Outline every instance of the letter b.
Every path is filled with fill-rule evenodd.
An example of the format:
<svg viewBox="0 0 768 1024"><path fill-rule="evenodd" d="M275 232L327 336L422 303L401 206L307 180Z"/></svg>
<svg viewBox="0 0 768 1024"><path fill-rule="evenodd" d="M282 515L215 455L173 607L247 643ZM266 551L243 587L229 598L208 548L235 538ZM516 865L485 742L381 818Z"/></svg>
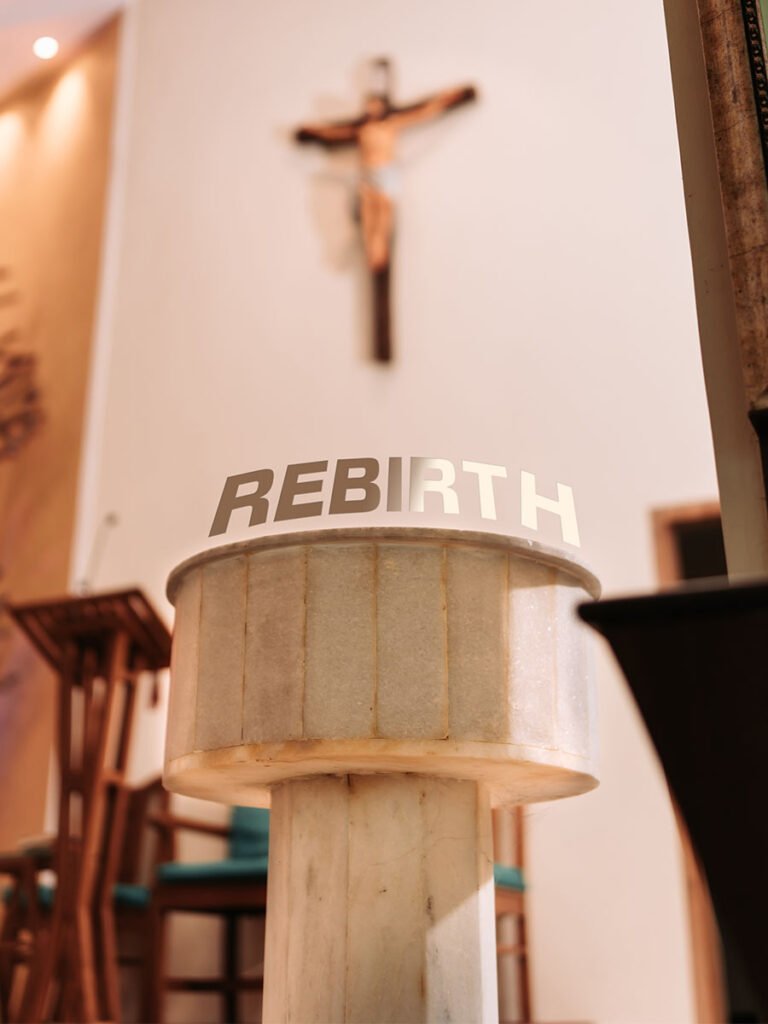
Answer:
<svg viewBox="0 0 768 1024"><path fill-rule="evenodd" d="M379 462L372 458L361 458L359 459L338 459L336 466L329 510L329 514L360 513L372 511L379 506L381 495L380 488L375 482L379 473ZM362 491L362 497L349 498L349 491ZM361 471L359 475L351 475L353 470Z"/></svg>

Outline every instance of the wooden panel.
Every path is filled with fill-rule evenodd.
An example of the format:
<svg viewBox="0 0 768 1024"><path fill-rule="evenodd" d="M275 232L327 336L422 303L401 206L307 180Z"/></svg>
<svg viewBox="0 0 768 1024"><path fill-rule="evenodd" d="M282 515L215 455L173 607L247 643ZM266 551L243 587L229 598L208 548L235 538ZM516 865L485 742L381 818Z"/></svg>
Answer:
<svg viewBox="0 0 768 1024"><path fill-rule="evenodd" d="M268 958L264 1019L268 1021L345 1021L345 979L348 963L346 900L348 880L347 813L349 792L346 778L323 778L279 786L273 794L270 841L270 873L274 863L280 873L280 896L270 887L266 945ZM274 978L268 973L272 962L277 970Z"/></svg>
<svg viewBox="0 0 768 1024"><path fill-rule="evenodd" d="M384 737L401 737L440 738L448 733L446 626L444 575L444 552L436 546L432 550L411 545L380 544L377 568L378 680L376 712L377 735Z"/></svg>
<svg viewBox="0 0 768 1024"><path fill-rule="evenodd" d="M63 594L68 587L82 431L103 229L104 202L109 169L112 104L119 24L114 20L90 39L69 62L57 66L2 100L0 113L24 130L4 137L2 178L0 182L0 263L17 300L3 308L0 328L18 331L17 348L35 353L45 422L33 440L10 462L0 463L0 533L3 553L3 590L17 602ZM7 620L0 630L0 715L4 730L0 746L0 848L12 847L20 837L41 832L53 734L54 682L51 673ZM67 132L58 131L56 147L51 145L58 84L71 68L79 85L79 101L69 106Z"/></svg>
<svg viewBox="0 0 768 1024"><path fill-rule="evenodd" d="M553 589L553 603L555 611L552 628L555 651L554 669L556 682L555 697L556 740L559 750L579 756L590 757L590 745L596 735L596 697L590 666L587 631L579 624L576 609L584 598L582 589L572 585L572 581L563 575L556 574Z"/></svg>
<svg viewBox="0 0 768 1024"><path fill-rule="evenodd" d="M490 926L494 915L493 860L490 807L487 798L472 782L430 781L430 800L422 804L425 856L426 906L431 925L426 932L425 972L428 996L425 1019L436 1021L489 1019L497 1004L495 929ZM473 957L478 968L459 988L454 979L465 973L464 964ZM467 823L476 823L476 830L471 832ZM478 1008L486 1010L481 1019Z"/></svg>
<svg viewBox="0 0 768 1024"><path fill-rule="evenodd" d="M524 559L510 559L509 634L510 639L509 660L509 736L514 743L555 747L555 656L553 640L553 585L556 570Z"/></svg>
<svg viewBox="0 0 768 1024"><path fill-rule="evenodd" d="M768 277L768 189L749 63L741 0L708 0L702 6L701 30L709 82L711 111L721 186L722 204L736 305L735 310L739 333L743 377L747 401L751 404L768 385L768 350L765 344L765 324L768 314L765 282Z"/></svg>
<svg viewBox="0 0 768 1024"><path fill-rule="evenodd" d="M766 292L768 277L768 191L739 0L664 0L669 49L693 268L700 341L717 468L729 573L740 574L768 570L768 520L765 513L765 492L758 439L746 416L750 405L768 384L768 348L765 344Z"/></svg>
<svg viewBox="0 0 768 1024"><path fill-rule="evenodd" d="M508 561L505 553L468 548L449 548L447 561L450 736L455 739L488 740L502 739L507 733L507 695Z"/></svg>
<svg viewBox="0 0 768 1024"><path fill-rule="evenodd" d="M170 658L171 637L168 630L142 592L136 588L77 597L66 596L55 600L12 605L9 612L56 671L63 671L68 641L118 630L126 633L130 642L130 652L126 663L133 664L138 657L147 669L167 668Z"/></svg>
<svg viewBox="0 0 768 1024"><path fill-rule="evenodd" d="M171 674L174 684L170 690L165 755L166 759L171 759L189 752L195 748L196 713L197 709L197 676L199 668L199 627L201 604L201 572L196 572L185 579L176 598L177 616L173 646Z"/></svg>
<svg viewBox="0 0 768 1024"><path fill-rule="evenodd" d="M247 587L246 582L247 561L244 557L206 564L201 570L202 580L197 697L196 749L206 750L234 745L241 742L244 672L246 604Z"/></svg>
<svg viewBox="0 0 768 1024"><path fill-rule="evenodd" d="M278 786L273 796L265 1001L265 1021L404 1022L493 1020L496 1008L490 808L475 783L410 776L349 776L295 781Z"/></svg>
<svg viewBox="0 0 768 1024"><path fill-rule="evenodd" d="M305 737L325 736L337 738L371 736L373 729L375 671L374 547L371 543L329 547L315 546L309 553L307 587L307 652L304 727Z"/></svg>
<svg viewBox="0 0 768 1024"><path fill-rule="evenodd" d="M425 933L427 897L423 875L424 826L418 779L351 777L349 873L349 949L356 957L355 970L350 970L347 980L347 1021L395 1019L404 1022L425 1021ZM380 1012L385 1008L397 1012L396 1016L387 1016ZM432 786L431 780L423 780L426 786Z"/></svg>
<svg viewBox="0 0 768 1024"><path fill-rule="evenodd" d="M248 742L263 742L298 739L303 735L304 662L306 569L307 553L302 546L252 555L248 560L248 618L246 626L245 681L243 716L243 741Z"/></svg>

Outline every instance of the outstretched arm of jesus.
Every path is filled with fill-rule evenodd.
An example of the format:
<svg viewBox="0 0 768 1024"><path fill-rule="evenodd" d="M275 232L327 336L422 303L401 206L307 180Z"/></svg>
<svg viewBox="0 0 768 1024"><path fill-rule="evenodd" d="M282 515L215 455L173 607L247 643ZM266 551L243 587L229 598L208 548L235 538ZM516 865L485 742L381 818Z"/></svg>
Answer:
<svg viewBox="0 0 768 1024"><path fill-rule="evenodd" d="M297 142L304 143L315 143L330 148L353 144L357 137L356 126L349 122L341 122L336 124L310 125L300 127L295 133L294 137Z"/></svg>
<svg viewBox="0 0 768 1024"><path fill-rule="evenodd" d="M444 91L424 100L404 107L396 108L391 116L391 120L399 127L405 127L430 120L457 107L469 102L473 102L477 97L477 92L474 86L466 86Z"/></svg>

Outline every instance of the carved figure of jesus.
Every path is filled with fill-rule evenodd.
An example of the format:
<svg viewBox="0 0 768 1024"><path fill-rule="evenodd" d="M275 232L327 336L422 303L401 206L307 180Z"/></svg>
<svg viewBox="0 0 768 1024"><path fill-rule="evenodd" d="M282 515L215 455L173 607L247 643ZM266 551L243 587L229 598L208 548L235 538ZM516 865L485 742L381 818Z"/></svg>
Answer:
<svg viewBox="0 0 768 1024"><path fill-rule="evenodd" d="M390 62L381 58L373 64L382 80L378 88L370 90L365 99L363 114L354 120L303 126L296 131L295 138L299 143L315 143L327 148L356 146L359 153L361 171L358 189L360 225L367 264L372 274L373 290L375 355L379 361L391 360L391 342L389 296L396 200L399 186L399 168L396 162L396 145L399 134L403 129L429 121L476 98L476 89L471 85L443 91L407 106L396 106L391 103L389 84Z"/></svg>

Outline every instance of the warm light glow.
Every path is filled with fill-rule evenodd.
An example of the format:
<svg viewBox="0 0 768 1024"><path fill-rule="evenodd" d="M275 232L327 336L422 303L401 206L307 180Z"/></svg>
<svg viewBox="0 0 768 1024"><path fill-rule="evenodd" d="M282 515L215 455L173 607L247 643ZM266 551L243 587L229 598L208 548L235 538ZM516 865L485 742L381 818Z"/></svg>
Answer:
<svg viewBox="0 0 768 1024"><path fill-rule="evenodd" d="M6 162L12 158L18 155L19 149L24 137L24 121L18 112L8 110L0 115L0 171L2 171Z"/></svg>
<svg viewBox="0 0 768 1024"><path fill-rule="evenodd" d="M36 56L43 60L49 60L56 56L59 50L59 46L58 42L55 38L48 36L44 36L36 39L33 45L33 51Z"/></svg>
<svg viewBox="0 0 768 1024"><path fill-rule="evenodd" d="M49 156L71 154L76 140L80 135L87 121L88 109L88 91L82 68L72 66L56 83L37 123L37 138L41 147L40 152Z"/></svg>

